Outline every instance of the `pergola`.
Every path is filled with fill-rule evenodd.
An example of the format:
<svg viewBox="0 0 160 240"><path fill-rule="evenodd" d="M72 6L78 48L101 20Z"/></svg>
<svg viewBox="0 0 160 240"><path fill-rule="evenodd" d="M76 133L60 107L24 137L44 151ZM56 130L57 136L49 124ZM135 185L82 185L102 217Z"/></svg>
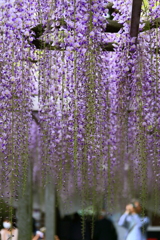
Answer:
<svg viewBox="0 0 160 240"><path fill-rule="evenodd" d="M25 226L29 226L31 229L31 220L29 220L32 213L32 168L33 160L27 166L27 163L24 167L28 166L28 176L25 176L26 184L26 188L24 188L24 194L19 194L19 205L17 205L19 209L18 215L20 232L22 240L30 240L30 234ZM158 29L160 18L155 19L151 22L146 20L142 29L139 28L141 11L142 5L142 0L133 0L132 7L132 13L130 27L130 37L132 40L129 44L129 54L131 61L137 49L135 48L138 44L138 39L139 33L147 31L155 28ZM46 227L48 230L46 236L46 240L54 239L55 231L55 189L62 187L58 183L54 186L51 174L48 174L49 170L49 161L43 160L46 165L47 173L47 180L45 186L45 205ZM56 51L63 52L65 49L65 47L58 45L54 45L46 40L48 39L43 40L41 39L44 35L52 30L52 25L53 21L50 20L45 23L41 23L35 26L30 29L31 33L34 33L34 41L29 41L29 36L24 36L30 45L38 50L43 51ZM51 125L47 133L46 126L42 120L41 122L41 116L39 109L31 109L32 118L37 129L42 130L43 134L46 133L45 143L51 144L52 138L49 139L48 134L52 127ZM107 23L105 27L103 25L103 31L106 33L117 33L123 28L123 24L111 19L112 17L106 19ZM114 42L109 42L100 44L100 49L105 52L115 52L118 45L118 43ZM127 97L131 97L131 88L130 84L132 84L131 74L132 70L132 66L130 66L126 73L127 79L127 87L128 91L127 93ZM88 133L88 137L87 141L89 141L92 139L92 130L96 131L95 130L91 123L85 128L89 127ZM61 26L66 27L68 23L62 19L58 19L59 25L56 27L58 31ZM34 65L38 63L38 60L34 59L31 57L28 59L23 59L24 63L26 61ZM128 119L133 110L130 106L131 100L128 105L126 112ZM117 12L119 11L113 8L113 4L108 4L107 8L108 8L110 13ZM90 108L94 110L93 105L89 99L87 103ZM57 169L63 168L61 161L59 166L57 162L56 163ZM159 48L153 48L153 52L159 53ZM82 176L86 175L85 174L85 164L82 170ZM77 149L76 143L74 144L74 156ZM109 175L109 180L112 184L111 176L108 170L107 174ZM89 93L94 92L92 87L88 89ZM149 132L150 135L155 134L154 129ZM74 110L73 114L76 120L77 113ZM78 163L76 166L76 159L74 165L75 169L78 169ZM128 170L128 166L129 165L125 164L125 171ZM108 187L109 189L107 194L109 195L111 191L111 187ZM104 165L104 168L109 169L108 165ZM75 179L74 173L72 181L76 180ZM95 100L95 98L91 96L91 100ZM60 141L60 145L64 145L62 141ZM64 173L59 173L58 178L60 176ZM74 125L75 130L78 123ZM142 166L142 168L146 169L148 167ZM144 196L146 190L144 186ZM143 148L143 140L141 145ZM135 47L132 50L132 45ZM142 160L142 165L145 163ZM76 100L74 103L76 107ZM100 202L102 197L100 195ZM144 181L145 177L141 180ZM107 113L107 117L110 113ZM76 135L74 138L77 139ZM56 147L59 149L60 146ZM158 131L156 129L156 134ZM21 187L20 191L23 189ZM92 114L89 115L92 117ZM127 175L127 173L123 173ZM83 194L82 192L81 198ZM99 195L95 195L96 197ZM92 84L92 78L91 81Z"/></svg>

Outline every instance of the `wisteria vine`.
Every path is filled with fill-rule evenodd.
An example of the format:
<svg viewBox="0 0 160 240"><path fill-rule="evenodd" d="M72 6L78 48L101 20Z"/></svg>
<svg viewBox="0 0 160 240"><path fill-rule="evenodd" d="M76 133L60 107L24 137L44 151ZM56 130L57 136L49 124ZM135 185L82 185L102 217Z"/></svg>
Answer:
<svg viewBox="0 0 160 240"><path fill-rule="evenodd" d="M19 197L16 187L23 182L23 190L27 179L27 171L28 163L32 160L35 165L34 171L42 170L42 178L37 181L44 186L50 181L54 182L60 201L62 197L67 208L67 196L71 195L76 191L81 199L82 209L89 203L97 207L100 200L102 206L102 197L108 204L108 211L111 211L112 206L121 203L119 196L125 198L134 195L138 195L145 206L148 195L153 195L158 208L160 151L160 87L159 76L160 72L159 57L159 22L158 17L160 12L158 0L150 0L147 5L143 4L140 23L140 30L145 26L144 21L157 21L156 27L140 32L137 41L129 36L132 5L132 0L114 0L113 7L116 11L112 15L113 20L117 21L123 25L118 33L109 33L103 29L107 29L109 12L107 0L42 0L17 0L2 5L0 19L1 24L0 57L1 94L0 113L1 117L0 134L1 154L1 199L5 199L12 206L14 201ZM33 124L33 105L36 97L38 101L38 122ZM110 52L104 50L102 45L113 41L114 51ZM36 26L39 26L39 32L34 31ZM48 178L49 174L52 178Z"/></svg>

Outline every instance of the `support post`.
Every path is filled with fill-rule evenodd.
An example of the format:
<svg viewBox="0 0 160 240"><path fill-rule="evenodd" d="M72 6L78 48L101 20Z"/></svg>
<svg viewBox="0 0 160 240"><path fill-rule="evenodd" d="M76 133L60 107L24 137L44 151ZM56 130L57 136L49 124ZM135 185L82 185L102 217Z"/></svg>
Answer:
<svg viewBox="0 0 160 240"><path fill-rule="evenodd" d="M25 187L23 190L23 182L21 185L19 191L19 198L17 210L17 215L19 235L18 239L21 240L31 240L32 238L32 165L33 164L29 163L28 168L28 174Z"/></svg>
<svg viewBox="0 0 160 240"><path fill-rule="evenodd" d="M54 240L55 232L55 187L53 182L48 182L46 186L45 193L45 217L46 235L46 240Z"/></svg>
<svg viewBox="0 0 160 240"><path fill-rule="evenodd" d="M142 4L142 0L133 0L132 7L132 14L131 21L130 36L132 37L136 37L137 39L139 31L139 27L140 17Z"/></svg>

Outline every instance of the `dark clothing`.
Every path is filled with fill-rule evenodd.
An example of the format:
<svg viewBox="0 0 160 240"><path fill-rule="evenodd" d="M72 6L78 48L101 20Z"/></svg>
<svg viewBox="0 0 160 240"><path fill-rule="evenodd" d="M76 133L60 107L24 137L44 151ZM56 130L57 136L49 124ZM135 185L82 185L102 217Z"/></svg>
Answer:
<svg viewBox="0 0 160 240"><path fill-rule="evenodd" d="M84 235L83 237L82 230L82 225L80 215L79 217L77 213L76 215L75 213L74 218L72 221L70 229L70 240L90 240L90 234L89 227L87 222L85 222L85 230Z"/></svg>
<svg viewBox="0 0 160 240"><path fill-rule="evenodd" d="M71 219L67 216L65 216L63 220L62 218L59 222L58 227L58 232L57 232L60 239L61 240L70 240L70 233Z"/></svg>
<svg viewBox="0 0 160 240"><path fill-rule="evenodd" d="M33 235L35 235L37 230L36 225L36 221L32 216L32 231Z"/></svg>
<svg viewBox="0 0 160 240"><path fill-rule="evenodd" d="M93 240L116 240L118 239L116 230L111 220L104 218L95 222L95 226Z"/></svg>

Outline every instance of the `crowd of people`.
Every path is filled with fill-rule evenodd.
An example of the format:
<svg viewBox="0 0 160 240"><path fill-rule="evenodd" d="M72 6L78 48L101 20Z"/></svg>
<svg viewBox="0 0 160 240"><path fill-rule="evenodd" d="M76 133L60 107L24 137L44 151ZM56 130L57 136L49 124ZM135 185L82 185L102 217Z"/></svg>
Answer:
<svg viewBox="0 0 160 240"><path fill-rule="evenodd" d="M66 217L62 223L62 224L58 229L58 236L56 235L54 240L83 240L81 239L88 240L118 240L118 235L115 227L113 223L110 219L106 218L106 213L103 209L99 215L96 221L95 221L93 238L91 234L89 223L85 222L84 230L84 234L82 234L82 224L80 216L76 213L73 218L70 224ZM138 200L132 200L126 207L124 214L123 213L118 222L118 225L124 227L127 231L125 239L128 240L147 240L147 228L150 223L150 219L147 217L141 217L140 215L142 208ZM3 228L0 232L1 240L18 240L18 230L8 219L4 219L3 224ZM35 231L35 233L31 240L37 240L45 238L45 228ZM63 227L63 232L62 230Z"/></svg>

